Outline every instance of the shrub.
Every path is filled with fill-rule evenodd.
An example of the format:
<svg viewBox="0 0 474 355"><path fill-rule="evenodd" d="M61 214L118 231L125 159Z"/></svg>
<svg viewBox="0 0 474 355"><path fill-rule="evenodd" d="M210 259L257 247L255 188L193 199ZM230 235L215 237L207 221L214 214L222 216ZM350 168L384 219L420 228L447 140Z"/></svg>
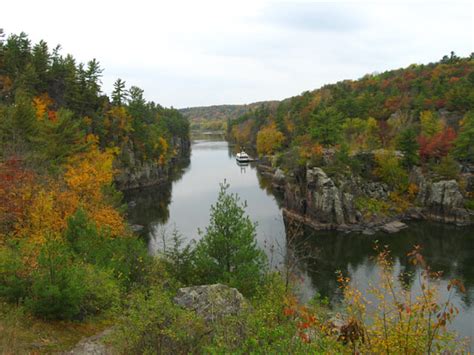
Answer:
<svg viewBox="0 0 474 355"><path fill-rule="evenodd" d="M119 322L113 341L120 352L132 354L171 354L198 353L208 331L204 324L203 320L197 317L194 312L185 310L174 304L169 294L159 287L153 287L146 291L138 291L132 294L128 302L125 312Z"/></svg>
<svg viewBox="0 0 474 355"><path fill-rule="evenodd" d="M449 281L447 288L448 293L445 300L441 299L438 290L438 282L433 282L440 278L441 273L434 272L429 268L420 252L420 247L416 247L408 255L413 265L419 267L418 277L421 295L414 298L410 290L403 282L403 277L394 272L394 264L388 249L378 249L377 263L380 271L380 281L368 290L371 300L377 300L374 304L363 296L361 292L352 286L349 279L340 275L339 280L344 291L345 311L352 329L341 339L351 347L353 353L438 353L459 351L465 344L456 339L455 334L447 328L459 311L451 301L452 292L465 292L464 286L457 280ZM415 275L402 275L411 279Z"/></svg>
<svg viewBox="0 0 474 355"><path fill-rule="evenodd" d="M143 283L146 276L146 270L151 262L151 256L148 255L148 249L143 241L134 237L120 237L112 238L106 235L102 232L99 233L94 223L83 210L78 209L75 214L68 219L68 226L65 232L65 238L69 241L71 248L82 261L96 265L101 268L111 270L113 274L122 284L128 290L136 284Z"/></svg>
<svg viewBox="0 0 474 355"><path fill-rule="evenodd" d="M459 164L455 161L451 155L446 155L448 156L443 157L438 165L433 165L433 170L438 176L438 180L443 180L458 179L461 170Z"/></svg>
<svg viewBox="0 0 474 355"><path fill-rule="evenodd" d="M408 186L408 176L407 172L403 169L400 163L400 159L392 152L387 151L383 151L375 155L377 166L375 170L375 175L377 175L382 181L386 183L391 187L401 192L406 190Z"/></svg>
<svg viewBox="0 0 474 355"><path fill-rule="evenodd" d="M85 316L94 315L116 307L120 301L120 289L117 282L113 277L111 273L97 268L89 264L90 265L84 265L81 271L83 272L82 277L84 292L83 298L81 304L81 316Z"/></svg>
<svg viewBox="0 0 474 355"><path fill-rule="evenodd" d="M26 301L28 308L37 316L47 319L81 319L89 315L97 314L113 307L119 303L120 290L117 283L112 277L110 273L88 264L83 263L74 259L71 251L66 244L59 241L48 241L44 246L38 259L38 268L33 274L31 292Z"/></svg>
<svg viewBox="0 0 474 355"><path fill-rule="evenodd" d="M21 259L21 255L18 251L16 246L0 246L0 298L3 298L10 302L18 302L26 297L30 286L30 280L22 275L25 273L25 267Z"/></svg>
<svg viewBox="0 0 474 355"><path fill-rule="evenodd" d="M81 311L81 306L85 291L83 284L83 270L79 267L71 263L71 258L70 251L63 243L55 241L49 241L43 247L40 255L38 259L38 269L33 275L33 280L31 292L26 302L29 309L36 315L42 318L49 319L70 319L77 318Z"/></svg>

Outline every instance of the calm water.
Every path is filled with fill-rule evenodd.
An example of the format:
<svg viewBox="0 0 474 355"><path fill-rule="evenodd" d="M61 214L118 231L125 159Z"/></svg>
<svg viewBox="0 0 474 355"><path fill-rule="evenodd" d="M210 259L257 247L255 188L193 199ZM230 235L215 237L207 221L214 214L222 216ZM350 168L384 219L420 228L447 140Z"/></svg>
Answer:
<svg viewBox="0 0 474 355"><path fill-rule="evenodd" d="M130 204L129 211L130 222L145 226L143 233L148 237L151 253L162 247L163 234L169 235L175 228L186 240L199 239L198 228L204 230L208 223L210 206L216 201L220 183L226 180L230 185L230 191L237 193L247 204L247 212L257 224L258 243L266 252L273 266L278 267L288 251L298 255L301 287L301 298L306 300L318 293L336 305L341 296L337 286L335 270L340 270L351 277L353 283L363 290L367 290L369 283L377 283L377 269L373 261L375 240L389 246L395 259L395 273L414 271L408 262L406 255L414 244L422 244L425 257L434 270L442 270L444 275L439 288L443 293L449 279L456 278L463 280L467 290L467 294L454 294L454 303L462 310L453 325L462 336L470 337L472 349L474 334L474 228L459 228L444 225L423 223L412 224L409 229L393 235L381 234L371 236L349 235L333 232L319 232L305 231L300 239L305 241L304 248L288 249L283 220L280 208L278 195L274 195L267 180L260 175L253 164L244 167L237 165L232 150L221 137L205 136L194 139L190 160L184 161L175 169L172 182L156 187L128 192L125 197ZM418 288L417 281L409 280L415 293Z"/></svg>

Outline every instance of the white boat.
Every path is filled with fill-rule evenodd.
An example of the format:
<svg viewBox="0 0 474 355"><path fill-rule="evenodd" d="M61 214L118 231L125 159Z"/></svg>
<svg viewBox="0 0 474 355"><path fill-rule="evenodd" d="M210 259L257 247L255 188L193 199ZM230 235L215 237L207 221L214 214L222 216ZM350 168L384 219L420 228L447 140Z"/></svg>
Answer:
<svg viewBox="0 0 474 355"><path fill-rule="evenodd" d="M241 152L236 154L236 160L240 163L249 162L250 160L249 156L242 150Z"/></svg>

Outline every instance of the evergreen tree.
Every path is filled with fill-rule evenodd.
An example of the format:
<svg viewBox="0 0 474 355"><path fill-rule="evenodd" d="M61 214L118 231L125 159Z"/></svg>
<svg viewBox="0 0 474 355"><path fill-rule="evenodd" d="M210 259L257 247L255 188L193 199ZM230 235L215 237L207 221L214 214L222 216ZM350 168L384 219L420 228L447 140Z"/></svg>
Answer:
<svg viewBox="0 0 474 355"><path fill-rule="evenodd" d="M197 269L201 276L201 282L207 282L211 283L222 282L239 289L243 294L251 295L260 281L265 264L265 254L256 246L256 226L245 213L246 204L241 204L238 195L228 193L229 185L224 182L220 187L218 199L215 205L211 206L211 212L210 223L196 248L196 261Z"/></svg>
<svg viewBox="0 0 474 355"><path fill-rule="evenodd" d="M114 89L112 93L112 101L114 105L121 106L125 101L128 95L128 94L125 88L125 83L126 82L119 78L115 81L114 85Z"/></svg>
<svg viewBox="0 0 474 355"><path fill-rule="evenodd" d="M56 120L45 120L38 131L38 135L32 139L36 146L35 153L35 158L38 163L45 163L51 172L57 172L61 165L65 163L67 159L77 153L84 151L87 146L84 137L84 133L79 127L78 121L74 121L72 112L64 109L57 111Z"/></svg>
<svg viewBox="0 0 474 355"><path fill-rule="evenodd" d="M397 140L397 148L403 152L404 156L403 161L403 165L406 167L411 167L419 162L419 158L418 154L419 146L417 139L417 135L415 129L411 127L402 130Z"/></svg>
<svg viewBox="0 0 474 355"><path fill-rule="evenodd" d="M340 142L342 136L342 132L343 118L342 114L332 107L322 109L311 115L312 120L311 133L312 137L318 142L324 145L334 145Z"/></svg>

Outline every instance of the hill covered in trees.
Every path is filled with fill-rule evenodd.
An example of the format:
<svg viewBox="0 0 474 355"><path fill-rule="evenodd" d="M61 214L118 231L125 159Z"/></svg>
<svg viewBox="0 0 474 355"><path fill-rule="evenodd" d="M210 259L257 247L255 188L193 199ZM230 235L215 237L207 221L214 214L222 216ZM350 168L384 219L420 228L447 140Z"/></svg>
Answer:
<svg viewBox="0 0 474 355"><path fill-rule="evenodd" d="M260 106L276 107L279 101L265 101L248 104L240 105L218 105L183 108L178 110L191 121L191 128L197 130L226 130L228 120L233 120Z"/></svg>
<svg viewBox="0 0 474 355"><path fill-rule="evenodd" d="M272 155L273 169L280 169L278 182L285 191L286 206L292 211L309 218L317 227L336 228L340 225L363 225L375 220L382 222L384 218L406 218L407 210L414 216L464 224L472 222L474 203L474 55L463 59L452 53L437 62L411 66L378 74L369 74L358 80L347 80L325 86L282 101L276 108L259 107L228 123L228 136L242 146L254 146L261 156ZM416 206L424 208L421 214L414 213ZM287 175L286 183L280 180L283 173Z"/></svg>

